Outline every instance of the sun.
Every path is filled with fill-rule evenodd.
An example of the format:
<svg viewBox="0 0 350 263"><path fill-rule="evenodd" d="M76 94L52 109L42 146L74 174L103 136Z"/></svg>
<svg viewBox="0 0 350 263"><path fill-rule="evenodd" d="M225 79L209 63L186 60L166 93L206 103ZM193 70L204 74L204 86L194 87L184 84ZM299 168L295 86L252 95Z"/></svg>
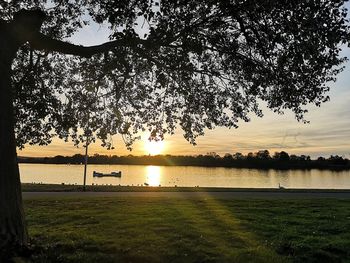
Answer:
<svg viewBox="0 0 350 263"><path fill-rule="evenodd" d="M164 141L151 141L147 140L144 145L145 151L148 154L152 155L156 155L161 154L164 148Z"/></svg>

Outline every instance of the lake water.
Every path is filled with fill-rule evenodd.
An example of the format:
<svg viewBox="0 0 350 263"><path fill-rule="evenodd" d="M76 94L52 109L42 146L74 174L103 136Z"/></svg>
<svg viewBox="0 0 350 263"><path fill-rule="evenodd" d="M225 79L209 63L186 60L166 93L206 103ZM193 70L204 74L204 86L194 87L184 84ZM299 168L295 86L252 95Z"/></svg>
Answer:
<svg viewBox="0 0 350 263"><path fill-rule="evenodd" d="M185 166L156 166L134 165L88 165L87 174L87 185L95 184L100 185L110 184L115 185L143 185L145 182L151 186L185 186L216 187L249 188L277 188L279 183L283 186L288 188L341 189L350 189L350 171L344 171L338 172L314 170L302 171L304 170L290 170L286 171L274 170L239 169L235 168L213 168ZM24 183L75 184L83 184L84 165L65 165L43 164L20 164L21 180ZM115 171L122 171L121 178L108 177L100 178L92 178L93 171L108 173Z"/></svg>

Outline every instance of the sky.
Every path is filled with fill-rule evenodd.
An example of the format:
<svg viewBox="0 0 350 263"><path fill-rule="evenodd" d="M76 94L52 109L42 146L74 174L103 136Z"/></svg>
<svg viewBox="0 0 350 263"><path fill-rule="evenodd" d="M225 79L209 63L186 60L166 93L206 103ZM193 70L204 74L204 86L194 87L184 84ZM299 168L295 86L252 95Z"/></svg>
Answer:
<svg viewBox="0 0 350 263"><path fill-rule="evenodd" d="M262 106L264 117L260 118L251 115L251 121L247 123L241 122L238 129L218 128L206 131L205 135L197 139L197 145L193 146L185 140L180 129L172 136L168 135L160 146L147 143L148 134L142 134L142 139L135 143L131 152L127 150L119 136L114 137L115 150L108 150L100 146L99 141L89 146L89 154L126 155L130 154L137 155L147 155L151 153L156 153L178 155L195 155L213 152L220 154L240 152L245 154L267 148L272 153L283 150L291 154L306 154L314 158L321 156L339 155L350 159L350 62L346 62L344 71L339 74L336 82L330 84L331 89L329 93L330 101L321 105L321 107L310 106L306 118L310 123L304 124L297 121L292 113L287 111L284 115L279 115ZM82 147L76 148L72 142L65 142L55 138L49 146L32 146L28 145L22 150L18 150L18 155L38 157L46 156L82 154L86 150ZM99 26L92 24L80 31L70 40L74 43L84 45L93 45L102 43L108 40L107 25ZM350 58L350 48L343 48L342 55Z"/></svg>

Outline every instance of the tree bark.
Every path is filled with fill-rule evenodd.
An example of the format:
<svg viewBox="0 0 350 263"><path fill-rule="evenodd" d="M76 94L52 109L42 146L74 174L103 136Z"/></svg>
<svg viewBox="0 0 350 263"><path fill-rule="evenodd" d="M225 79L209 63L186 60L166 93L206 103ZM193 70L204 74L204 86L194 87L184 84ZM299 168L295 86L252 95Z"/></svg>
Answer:
<svg viewBox="0 0 350 263"><path fill-rule="evenodd" d="M18 165L17 161L16 146L14 127L14 107L13 103L14 97L14 92L11 87L11 65L18 48L18 43L12 40L3 24L0 28L0 261L7 256L11 256L10 253L27 246L28 237L22 202L22 196Z"/></svg>

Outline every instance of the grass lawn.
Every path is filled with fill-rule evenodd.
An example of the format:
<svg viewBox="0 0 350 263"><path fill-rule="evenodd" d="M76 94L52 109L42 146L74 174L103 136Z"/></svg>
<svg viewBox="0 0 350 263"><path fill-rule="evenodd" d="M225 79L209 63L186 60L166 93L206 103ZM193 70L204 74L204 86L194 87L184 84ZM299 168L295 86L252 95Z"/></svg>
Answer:
<svg viewBox="0 0 350 263"><path fill-rule="evenodd" d="M197 262L346 262L350 262L350 201L333 199L287 200L259 200L247 199L223 200L211 198L193 199L123 197L103 198L98 197L68 198L45 198L25 200L26 215L33 244L37 248L32 262Z"/></svg>

